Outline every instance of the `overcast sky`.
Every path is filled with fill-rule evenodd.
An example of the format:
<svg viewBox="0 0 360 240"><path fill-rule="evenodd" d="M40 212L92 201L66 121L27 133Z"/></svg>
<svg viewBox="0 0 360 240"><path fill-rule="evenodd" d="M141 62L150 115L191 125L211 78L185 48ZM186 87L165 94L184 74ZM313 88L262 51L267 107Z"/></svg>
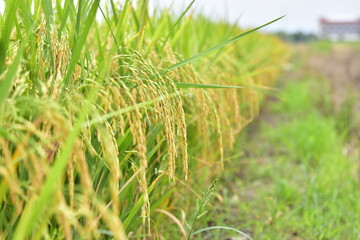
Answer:
<svg viewBox="0 0 360 240"><path fill-rule="evenodd" d="M323 16L334 15L356 16L360 17L360 0L196 0L194 7L196 12L202 12L214 18L221 17L233 22L241 16L239 23L243 26L257 26L283 15L287 15L284 19L267 27L267 30L284 30L293 32L297 31L316 32L318 29L318 19ZM162 6L168 6L174 1L174 8L181 10L192 0L150 0L153 5L159 4Z"/></svg>

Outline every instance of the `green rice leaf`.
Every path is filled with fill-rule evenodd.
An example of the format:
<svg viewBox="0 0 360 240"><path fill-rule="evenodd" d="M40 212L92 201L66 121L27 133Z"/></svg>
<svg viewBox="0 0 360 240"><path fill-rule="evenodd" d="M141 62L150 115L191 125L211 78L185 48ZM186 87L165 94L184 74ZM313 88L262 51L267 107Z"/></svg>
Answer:
<svg viewBox="0 0 360 240"><path fill-rule="evenodd" d="M204 56L205 56L230 44L252 33L269 25L281 19L286 16L282 16L265 24L241 34L233 38L223 42L207 50L187 59L173 65L164 70L165 71L160 72L160 74L164 74L168 72L169 71L173 70L182 66L188 64L197 60Z"/></svg>
<svg viewBox="0 0 360 240"><path fill-rule="evenodd" d="M195 2L197 0L194 0L191 2L190 3L186 9L181 15L172 27L171 31L170 32L167 36L163 42L162 46L161 47L162 50L169 39L174 33L177 26L182 20L186 14L191 8Z"/></svg>
<svg viewBox="0 0 360 240"><path fill-rule="evenodd" d="M21 45L13 62L8 68L6 73L3 79L1 80L0 81L0 106L4 100L7 96L11 88L17 72L18 70L18 65L19 67L21 57L24 49L24 45Z"/></svg>
<svg viewBox="0 0 360 240"><path fill-rule="evenodd" d="M64 82L61 94L63 96L72 76L75 69L75 67L80 57L82 49L85 44L85 42L91 26L94 22L97 10L98 9L100 0L95 0L92 5L89 14L86 19L84 23L84 27L80 33L74 46L72 50L72 54L68 68L68 70L64 78Z"/></svg>
<svg viewBox="0 0 360 240"><path fill-rule="evenodd" d="M1 75L3 71L5 66L5 62L7 51L9 47L10 36L16 17L16 11L18 6L19 0L14 0L10 1L7 2L11 2L6 4L5 14L5 18L3 26L4 26L1 32L0 47L0 73Z"/></svg>

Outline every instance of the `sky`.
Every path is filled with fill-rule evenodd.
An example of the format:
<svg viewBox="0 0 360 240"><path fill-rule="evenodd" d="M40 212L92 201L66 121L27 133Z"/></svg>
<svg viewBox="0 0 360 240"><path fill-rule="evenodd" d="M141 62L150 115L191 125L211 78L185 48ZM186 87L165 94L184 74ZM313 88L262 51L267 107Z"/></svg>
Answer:
<svg viewBox="0 0 360 240"><path fill-rule="evenodd" d="M317 33L318 31L318 21L321 16L339 16L360 17L360 0L196 0L191 11L199 13L200 12L211 18L216 19L221 18L233 23L240 18L239 25L245 27L253 27L258 26L284 15L286 15L285 18L267 27L265 31L282 31L295 32L299 31ZM173 9L177 12L181 12L193 0L149 0L151 7L166 7L173 4ZM0 12L4 10L3 0L0 0ZM103 3L110 0L102 0Z"/></svg>
<svg viewBox="0 0 360 240"><path fill-rule="evenodd" d="M235 22L240 16L239 25L246 27L251 27L258 26L284 15L286 15L285 18L267 27L267 31L282 31L295 32L299 31L316 33L318 30L318 21L320 17L327 16L343 16L356 17L360 18L360 0L196 0L194 6L195 12L201 12L212 18L223 18L231 22ZM179 11L187 6L192 0L150 0L152 5L168 6L173 2L173 8Z"/></svg>

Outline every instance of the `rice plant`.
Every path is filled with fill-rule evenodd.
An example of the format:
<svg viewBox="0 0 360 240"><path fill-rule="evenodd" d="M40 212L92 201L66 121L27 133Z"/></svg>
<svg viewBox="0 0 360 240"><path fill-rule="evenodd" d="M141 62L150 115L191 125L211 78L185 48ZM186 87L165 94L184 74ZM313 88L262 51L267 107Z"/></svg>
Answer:
<svg viewBox="0 0 360 240"><path fill-rule="evenodd" d="M0 17L1 40L0 46L0 239L107 239L152 238L166 239L174 233L181 238L185 219L195 211L191 203L193 197L200 197L194 188L209 184L226 166L236 136L258 113L262 92L270 90L287 58L287 48L277 38L253 32L279 19L252 30L243 30L224 22L217 22L191 14L191 5L178 17L169 9L149 13L148 0L114 2L109 0L104 7L99 0L86 1L82 0L6 0L4 12Z"/></svg>

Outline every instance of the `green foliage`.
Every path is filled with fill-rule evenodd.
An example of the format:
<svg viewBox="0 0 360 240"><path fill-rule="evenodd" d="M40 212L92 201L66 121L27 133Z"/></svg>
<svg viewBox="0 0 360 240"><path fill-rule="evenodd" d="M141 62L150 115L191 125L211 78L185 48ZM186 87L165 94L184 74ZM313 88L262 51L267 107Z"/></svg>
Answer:
<svg viewBox="0 0 360 240"><path fill-rule="evenodd" d="M357 200L360 196L356 156L356 150L343 154L344 144L341 132L337 130L337 115L325 113L317 101L328 96L316 96L319 92L313 90L319 87L327 88L322 81L316 82L312 79L306 78L288 82L284 88L279 94L279 100L270 104L271 111L267 113L273 116L271 121L267 121L270 117L266 115L254 139L243 143L249 154L241 158L240 170L241 180L235 178L230 174L227 178L234 195L239 197L237 202L226 198L226 192L224 192L225 203L221 204L218 210L226 216L232 214L237 216L236 221L231 219L223 219L222 214L213 215L214 223L230 225L247 232L255 239L359 239L360 219L356 212L360 210L360 205ZM230 206L224 208L231 209L231 213L225 212L222 206L226 205L226 200Z"/></svg>

